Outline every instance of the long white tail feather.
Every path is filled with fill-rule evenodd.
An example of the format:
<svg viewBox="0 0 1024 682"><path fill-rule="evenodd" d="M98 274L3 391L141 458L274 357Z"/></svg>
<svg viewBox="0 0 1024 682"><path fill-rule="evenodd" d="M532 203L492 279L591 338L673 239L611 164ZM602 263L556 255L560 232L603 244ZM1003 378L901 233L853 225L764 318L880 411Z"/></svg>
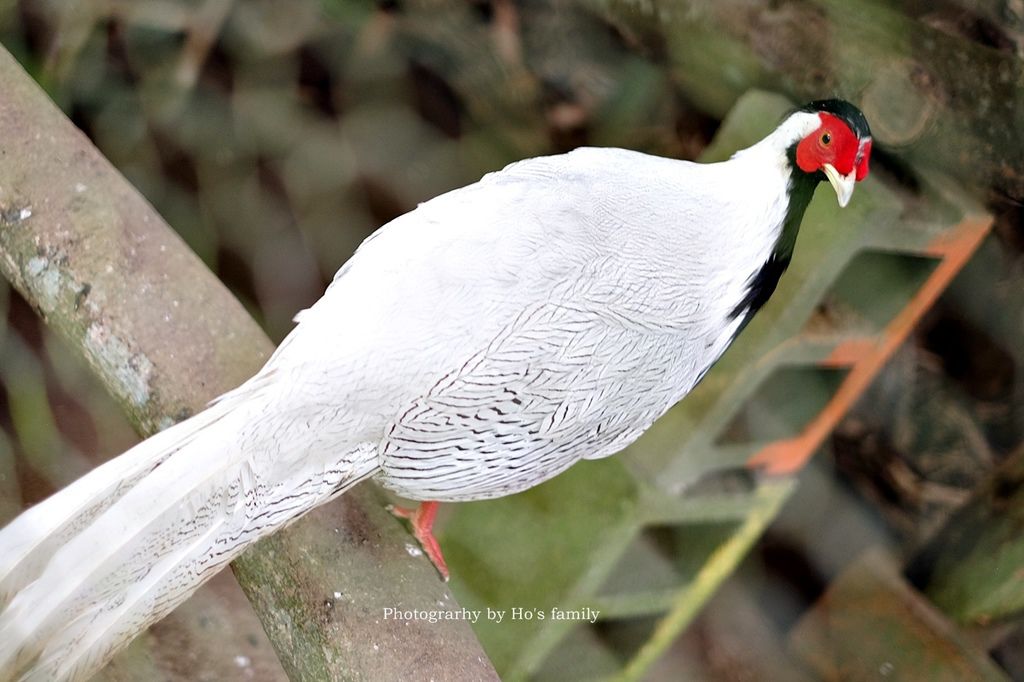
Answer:
<svg viewBox="0 0 1024 682"><path fill-rule="evenodd" d="M342 479L324 472L312 481L312 487L301 492L275 495L262 502L278 512L270 516L261 515L260 524L244 526L234 521L240 517L252 520L252 516L239 515L228 494L224 496L226 513L217 515L217 522L205 533L158 563L141 579L131 578L129 591L115 608L95 609L90 617L82 619L72 627L63 628L58 638L48 642L39 665L40 679L77 679L84 673L92 673L96 661L106 660L111 642L120 642L164 616L181 602L200 584L215 574L254 541L289 524L297 518L295 503L307 511L348 489L376 470L374 449L367 447L353 451L345 463L355 466L352 473ZM105 606L110 597L104 597Z"/></svg>
<svg viewBox="0 0 1024 682"><path fill-rule="evenodd" d="M292 441L288 444L318 466L304 468L301 480L261 480L246 452L259 451L259 413L263 402L249 393L250 400L222 400L201 414L146 441L42 503L0 532L0 582L9 602L0 614L0 680L81 680L92 674L117 650L148 625L162 618L254 541L285 526L313 507L343 492L377 470L375 447L354 445L333 454Z"/></svg>
<svg viewBox="0 0 1024 682"><path fill-rule="evenodd" d="M54 495L25 511L3 529L0 558L0 610L7 605L14 594L37 577L55 551L119 499L141 479L192 438L201 430L221 417L227 410L214 407L193 418L167 429L98 467Z"/></svg>

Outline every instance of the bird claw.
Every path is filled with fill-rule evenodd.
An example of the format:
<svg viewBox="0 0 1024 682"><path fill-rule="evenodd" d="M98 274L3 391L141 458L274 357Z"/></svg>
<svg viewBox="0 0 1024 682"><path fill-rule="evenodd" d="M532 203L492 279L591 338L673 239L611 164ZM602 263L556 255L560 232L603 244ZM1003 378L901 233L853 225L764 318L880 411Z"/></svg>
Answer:
<svg viewBox="0 0 1024 682"><path fill-rule="evenodd" d="M398 518L405 519L410 522L412 533L445 582L449 581L450 575L439 544L433 533L433 527L439 503L435 501L421 502L415 509L409 509L393 505L388 505L387 510Z"/></svg>

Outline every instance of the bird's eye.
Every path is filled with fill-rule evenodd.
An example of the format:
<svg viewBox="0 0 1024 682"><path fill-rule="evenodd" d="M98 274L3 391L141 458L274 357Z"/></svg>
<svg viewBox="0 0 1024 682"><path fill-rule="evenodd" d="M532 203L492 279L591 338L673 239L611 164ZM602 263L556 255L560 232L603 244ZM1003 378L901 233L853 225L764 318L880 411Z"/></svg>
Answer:
<svg viewBox="0 0 1024 682"><path fill-rule="evenodd" d="M824 132L820 138L822 145L827 146L829 145L832 139L830 133Z"/></svg>

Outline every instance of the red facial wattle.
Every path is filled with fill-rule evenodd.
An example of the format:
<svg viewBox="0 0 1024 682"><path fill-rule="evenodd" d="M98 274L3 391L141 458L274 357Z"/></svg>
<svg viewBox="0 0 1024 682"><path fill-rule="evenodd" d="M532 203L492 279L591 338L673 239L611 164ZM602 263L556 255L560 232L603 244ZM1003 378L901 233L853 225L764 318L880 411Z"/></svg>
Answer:
<svg viewBox="0 0 1024 682"><path fill-rule="evenodd" d="M797 164L803 172L813 173L821 170L825 164L831 164L842 176L847 176L856 169L856 180L861 180L868 174L871 145L871 139L860 140L843 120L829 113L821 112L819 116L821 124L817 130L803 139L798 145L796 151Z"/></svg>

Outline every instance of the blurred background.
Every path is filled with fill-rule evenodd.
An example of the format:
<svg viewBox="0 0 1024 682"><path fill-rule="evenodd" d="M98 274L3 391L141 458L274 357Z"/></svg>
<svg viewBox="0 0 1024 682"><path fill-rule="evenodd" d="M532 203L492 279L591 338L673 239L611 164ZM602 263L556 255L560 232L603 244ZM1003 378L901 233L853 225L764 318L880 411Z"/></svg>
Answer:
<svg viewBox="0 0 1024 682"><path fill-rule="evenodd" d="M928 679L1024 679L1024 495L1024 339L1024 80L1024 3L1019 0L851 2L655 2L540 0L246 0L0 0L0 41L108 159L137 187L277 342L291 329L291 316L317 299L337 269L373 230L423 201L519 159L588 145L625 147L687 160L702 157L738 98L755 87L798 99L839 94L863 105L879 140L871 179L908 205L931 201L928 187L951 185L991 213L995 224L981 246L800 474L798 486L730 578L646 674L649 679L866 679L869 675L828 646L804 642L799 631L830 600L862 607L885 592L849 597L850 566L890 566L903 611L926 610L936 633L930 654L947 662ZM135 442L136 436L82 361L43 325L29 305L0 281L0 517L5 520ZM589 633L611 660L629 661L656 628L659 613L639 613L597 626ZM971 542L996 526L1000 534L987 551L1017 557L1018 572L962 576L935 587L935 570L981 550ZM847 300L876 299L891 286L917 286L914 264L869 268L843 285ZM556 659L523 673L513 643L483 631L482 639L500 671L547 679L587 678ZM891 658L871 664L875 679L926 679L894 650ZM675 546L699 545L703 536L659 537L650 542L673 561L693 560ZM450 519L453 570L472 565L472 541L459 546L457 517ZM485 588L455 581L456 594L463 603L486 603ZM970 586L984 583L1000 609L980 608ZM816 306L815 320L845 315L842 300ZM278 679L279 671L244 669L238 679ZM898 642L902 636L874 628L861 636ZM563 651L589 650L564 633ZM748 488L753 484L741 476L716 486ZM798 376L781 394L806 390ZM857 229L836 214L834 229Z"/></svg>

